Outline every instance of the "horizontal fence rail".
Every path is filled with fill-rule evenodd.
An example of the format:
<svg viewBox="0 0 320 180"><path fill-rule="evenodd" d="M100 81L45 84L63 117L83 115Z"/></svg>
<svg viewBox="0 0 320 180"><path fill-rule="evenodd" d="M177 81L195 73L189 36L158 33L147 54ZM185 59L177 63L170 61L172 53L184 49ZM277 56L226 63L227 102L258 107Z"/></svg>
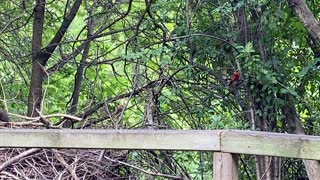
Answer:
<svg viewBox="0 0 320 180"><path fill-rule="evenodd" d="M82 148L86 149L90 148L113 149L128 149L145 150L149 149L158 150L185 150L210 151L228 153L235 153L252 154L276 156L320 160L320 137L303 135L275 133L248 131L224 130L74 130L70 129L58 130L44 129L46 130L24 129L7 129L5 130L0 130L0 147L13 147L20 148L25 147L29 148L33 147L42 148Z"/></svg>

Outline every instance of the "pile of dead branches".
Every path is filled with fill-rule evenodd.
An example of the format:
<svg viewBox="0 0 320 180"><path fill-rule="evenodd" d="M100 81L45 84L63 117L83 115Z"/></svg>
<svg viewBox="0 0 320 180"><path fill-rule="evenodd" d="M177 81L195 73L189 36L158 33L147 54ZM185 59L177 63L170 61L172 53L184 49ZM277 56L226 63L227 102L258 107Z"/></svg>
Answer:
<svg viewBox="0 0 320 180"><path fill-rule="evenodd" d="M125 175L126 167L120 163L125 161L127 155L127 151L110 151L106 152L103 150L68 150L46 149L39 149L35 148L26 150L27 149L12 149L4 148L0 150L0 171L1 169L0 179L129 179Z"/></svg>
<svg viewBox="0 0 320 180"><path fill-rule="evenodd" d="M128 179L127 174L128 166L125 165L128 158L128 151L113 151L101 150L63 149L44 149L36 148L28 149L6 148L2 148L0 151L0 179ZM51 125L47 119L48 118L58 116L65 116L78 121L82 119L66 115L55 115L36 117L29 117L12 114L8 115L24 119L28 121L20 121L0 122L0 129L7 129L12 128L16 129L25 128L31 129L52 128L62 128L60 127Z"/></svg>

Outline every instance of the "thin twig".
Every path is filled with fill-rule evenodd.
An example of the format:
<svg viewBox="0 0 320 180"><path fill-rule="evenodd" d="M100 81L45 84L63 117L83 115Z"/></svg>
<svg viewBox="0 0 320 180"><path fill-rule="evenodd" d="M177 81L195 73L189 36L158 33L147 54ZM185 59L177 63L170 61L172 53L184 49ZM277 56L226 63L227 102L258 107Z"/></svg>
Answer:
<svg viewBox="0 0 320 180"><path fill-rule="evenodd" d="M118 163L129 167L133 168L142 172L146 174L152 175L153 176L157 176L169 178L182 179L184 178L177 176L176 176L165 174L160 173L156 172L151 172L138 167L128 163L121 161L113 159L110 158L105 156L104 158L112 162Z"/></svg>
<svg viewBox="0 0 320 180"><path fill-rule="evenodd" d="M66 114L50 114L48 115L43 115L44 118L60 117L62 117L70 119L77 121L82 121L83 119L78 117ZM17 114L12 113L8 113L8 115L16 117L21 118L28 120L38 120L41 118L39 117L30 117Z"/></svg>
<svg viewBox="0 0 320 180"><path fill-rule="evenodd" d="M8 107L7 106L5 92L3 86L2 81L0 78L0 83L3 96L3 100L2 100L6 111L8 112Z"/></svg>
<svg viewBox="0 0 320 180"><path fill-rule="evenodd" d="M269 170L272 162L272 157L270 157L270 161L267 167L267 168L264 173L261 177L260 180L262 180Z"/></svg>
<svg viewBox="0 0 320 180"><path fill-rule="evenodd" d="M79 179L76 174L71 168L69 165L59 153L56 149L53 149L52 151L57 159L68 171L73 178L74 180L78 180Z"/></svg>

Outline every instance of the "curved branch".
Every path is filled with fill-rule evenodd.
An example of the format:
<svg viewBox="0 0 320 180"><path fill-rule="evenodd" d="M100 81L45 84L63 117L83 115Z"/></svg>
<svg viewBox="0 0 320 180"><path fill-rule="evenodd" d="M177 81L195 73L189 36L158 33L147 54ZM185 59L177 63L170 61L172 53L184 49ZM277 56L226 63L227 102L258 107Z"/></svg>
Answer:
<svg viewBox="0 0 320 180"><path fill-rule="evenodd" d="M54 51L63 37L69 27L71 23L75 17L79 9L82 2L82 0L76 0L71 9L69 14L65 17L58 31L49 43L45 49L43 53L40 54L45 57L44 60L44 64L42 65L46 64L46 63L51 56Z"/></svg>
<svg viewBox="0 0 320 180"><path fill-rule="evenodd" d="M17 162L30 155L40 150L40 148L34 148L30 149L21 153L18 155L11 158L7 161L0 165L0 172L6 168L7 167Z"/></svg>
<svg viewBox="0 0 320 180"><path fill-rule="evenodd" d="M319 22L314 16L308 7L305 1L303 0L288 0L288 2L289 6L293 9L295 13L300 20L304 26L308 31L312 38L319 47L320 45L320 24Z"/></svg>

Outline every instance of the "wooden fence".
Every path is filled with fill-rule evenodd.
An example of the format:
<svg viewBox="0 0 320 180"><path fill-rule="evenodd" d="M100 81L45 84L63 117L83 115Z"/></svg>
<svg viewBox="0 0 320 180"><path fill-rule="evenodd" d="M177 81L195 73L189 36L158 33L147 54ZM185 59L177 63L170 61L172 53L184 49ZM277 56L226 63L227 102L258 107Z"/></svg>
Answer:
<svg viewBox="0 0 320 180"><path fill-rule="evenodd" d="M60 130L52 130L48 129L44 130L24 129L10 129L6 130L0 130L0 147L14 147L19 148L23 147L30 148L79 148L120 149L153 150L210 151L214 152L214 171L213 175L215 180L238 179L237 168L237 154L250 154L276 156L296 158L320 160L320 136L311 136L291 134L272 133L251 131L219 130L119 130L72 130L68 129Z"/></svg>

